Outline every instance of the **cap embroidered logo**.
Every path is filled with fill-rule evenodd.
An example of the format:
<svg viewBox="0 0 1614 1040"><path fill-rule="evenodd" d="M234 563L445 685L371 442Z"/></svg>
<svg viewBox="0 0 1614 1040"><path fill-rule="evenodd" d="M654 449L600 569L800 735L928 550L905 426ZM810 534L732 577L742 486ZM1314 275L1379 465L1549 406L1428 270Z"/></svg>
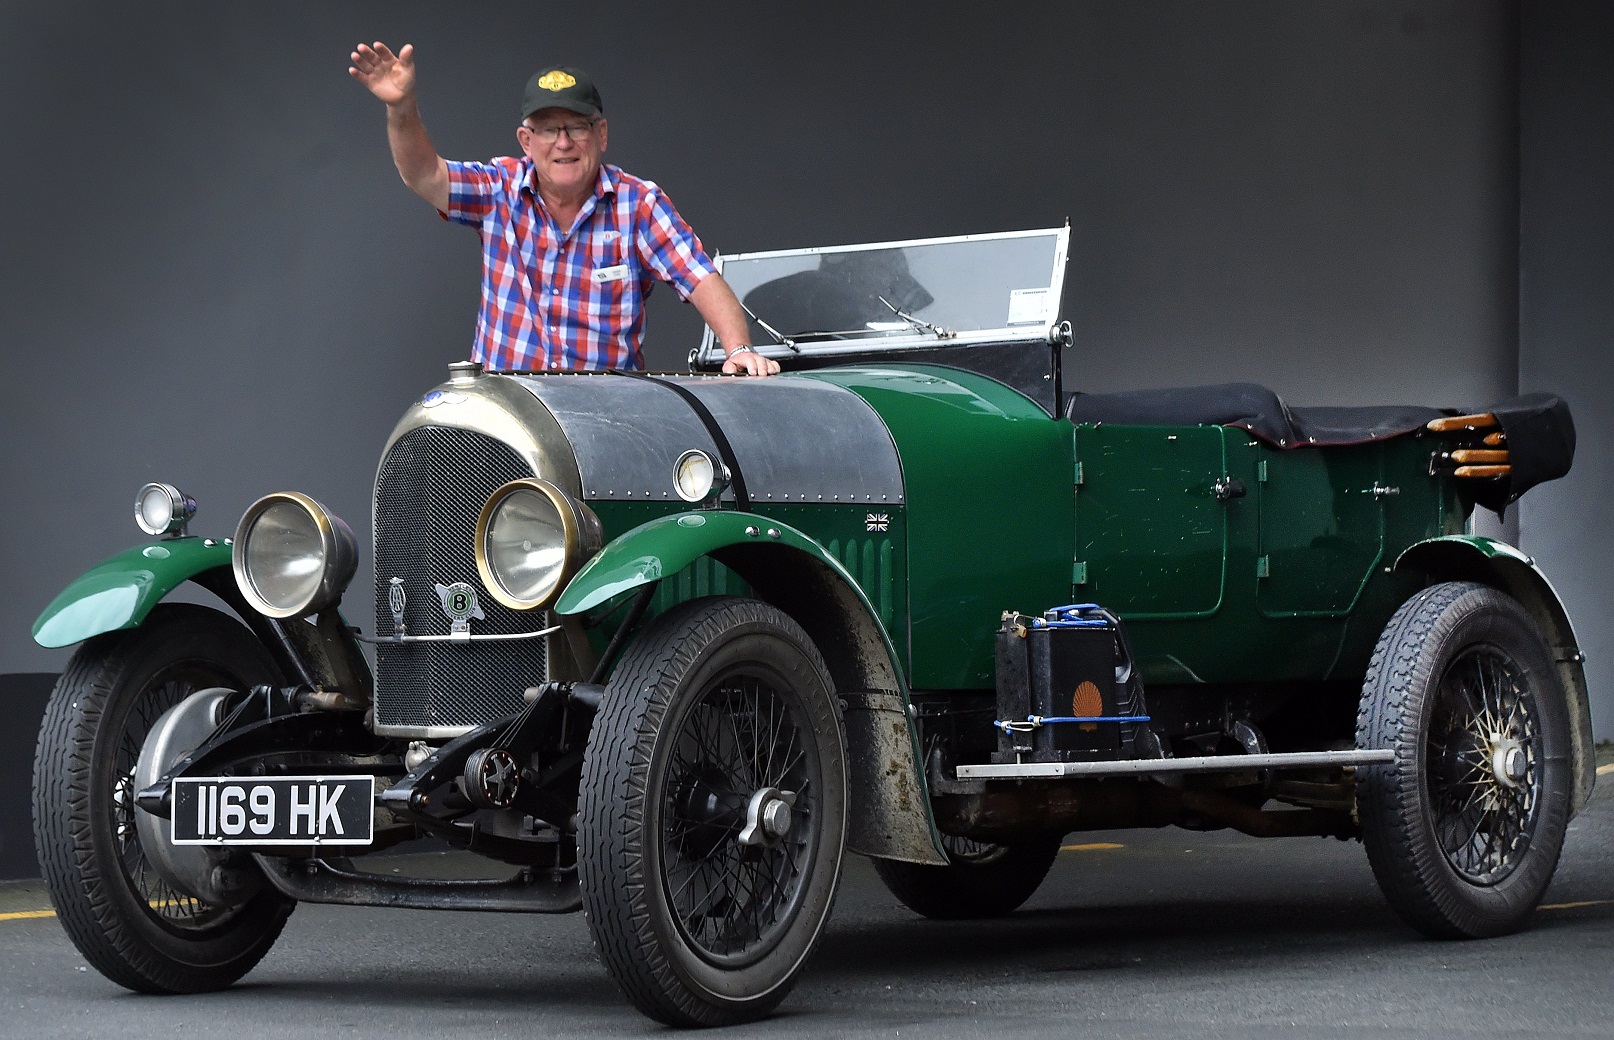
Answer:
<svg viewBox="0 0 1614 1040"><path fill-rule="evenodd" d="M540 78L537 82L541 88L551 91L560 91L574 86L577 81L572 75L559 70L552 70Z"/></svg>

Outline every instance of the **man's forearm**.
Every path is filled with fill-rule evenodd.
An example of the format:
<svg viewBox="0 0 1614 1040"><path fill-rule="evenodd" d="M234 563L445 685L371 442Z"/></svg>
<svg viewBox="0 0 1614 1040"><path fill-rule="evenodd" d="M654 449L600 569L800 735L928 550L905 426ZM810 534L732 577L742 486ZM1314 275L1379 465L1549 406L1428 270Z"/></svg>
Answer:
<svg viewBox="0 0 1614 1040"><path fill-rule="evenodd" d="M446 163L437 153L429 138L413 97L387 107L387 131L393 159L403 181L414 192L439 210L446 210L449 200L449 184Z"/></svg>
<svg viewBox="0 0 1614 1040"><path fill-rule="evenodd" d="M751 341L746 317L735 294L720 275L710 274L697 285L690 299L706 322L713 330L726 352Z"/></svg>

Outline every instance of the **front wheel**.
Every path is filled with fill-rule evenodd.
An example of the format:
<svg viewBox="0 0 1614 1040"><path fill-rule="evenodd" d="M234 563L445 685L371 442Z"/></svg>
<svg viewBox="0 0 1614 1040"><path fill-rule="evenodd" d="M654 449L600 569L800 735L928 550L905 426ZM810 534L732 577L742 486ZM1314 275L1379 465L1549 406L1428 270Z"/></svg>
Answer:
<svg viewBox="0 0 1614 1040"><path fill-rule="evenodd" d="M1532 618L1515 600L1490 587L1469 583L1444 583L1428 587L1403 605L1390 620L1371 659L1358 718L1358 746L1396 750L1395 763L1360 768L1356 792L1364 842L1375 875L1390 904L1414 927L1437 939L1501 935L1521 928L1539 902L1556 868L1567 825L1569 800L1568 727L1565 694L1549 651Z"/></svg>
<svg viewBox="0 0 1614 1040"><path fill-rule="evenodd" d="M719 598L682 603L653 621L616 667L593 725L580 787L579 870L586 914L595 944L612 976L642 1012L668 1025L707 1026L750 1021L768 1013L783 999L815 945L831 908L840 875L847 812L846 755L838 704L824 662L804 632L783 612L753 599Z"/></svg>
<svg viewBox="0 0 1614 1040"><path fill-rule="evenodd" d="M253 967L272 945L295 904L266 890L236 906L214 907L174 888L157 872L142 842L134 799L136 767L146 736L163 713L200 689L220 687L242 690L275 680L275 667L263 648L242 625L217 611L188 604L159 604L139 628L98 636L79 648L48 701L37 747L33 792L35 836L42 872L61 923L83 956L109 979L134 991L161 993L198 992L227 987Z"/></svg>

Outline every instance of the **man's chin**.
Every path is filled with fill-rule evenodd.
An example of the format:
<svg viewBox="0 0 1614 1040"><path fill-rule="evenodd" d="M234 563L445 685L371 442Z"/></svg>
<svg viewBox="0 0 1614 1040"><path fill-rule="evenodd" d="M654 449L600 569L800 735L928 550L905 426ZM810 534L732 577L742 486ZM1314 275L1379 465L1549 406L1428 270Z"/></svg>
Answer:
<svg viewBox="0 0 1614 1040"><path fill-rule="evenodd" d="M576 162L565 164L552 164L544 171L548 180L558 186L574 186L588 181L586 165Z"/></svg>

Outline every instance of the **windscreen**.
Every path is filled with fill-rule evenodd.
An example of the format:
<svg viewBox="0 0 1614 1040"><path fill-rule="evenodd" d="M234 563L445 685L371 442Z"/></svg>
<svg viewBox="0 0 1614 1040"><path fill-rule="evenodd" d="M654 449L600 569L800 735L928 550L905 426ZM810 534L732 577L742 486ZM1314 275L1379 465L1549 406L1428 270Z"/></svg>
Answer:
<svg viewBox="0 0 1614 1040"><path fill-rule="evenodd" d="M1055 316L1063 254L1062 233L1058 230L888 245L859 246L725 257L722 274L750 312L780 334L802 344L854 340L922 337L930 341L989 331L1038 335ZM766 344L774 339L757 321L752 324L753 343Z"/></svg>

